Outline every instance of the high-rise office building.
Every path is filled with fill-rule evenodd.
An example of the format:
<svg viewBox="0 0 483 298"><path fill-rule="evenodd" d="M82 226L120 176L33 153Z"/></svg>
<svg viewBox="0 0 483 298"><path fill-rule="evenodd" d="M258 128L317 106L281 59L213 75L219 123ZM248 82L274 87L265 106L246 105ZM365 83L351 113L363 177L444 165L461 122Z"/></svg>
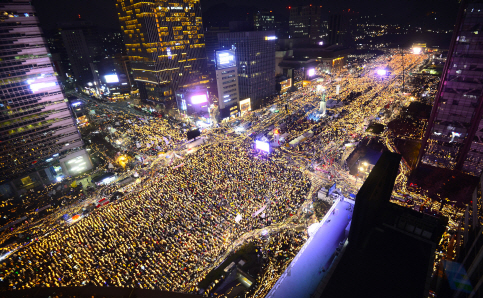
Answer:
<svg viewBox="0 0 483 298"><path fill-rule="evenodd" d="M322 25L321 21L322 11L322 6L311 6L293 7L290 8L289 25L289 32L290 38L304 38L317 39L321 38L321 33Z"/></svg>
<svg viewBox="0 0 483 298"><path fill-rule="evenodd" d="M74 122L72 115L57 80L47 48L47 44L42 34L35 11L28 0L15 0L0 3L2 29L0 36L2 43L0 51L0 184L7 182L15 189L48 182L59 178L58 174L73 175L92 167L86 152L81 148L83 142ZM61 167L54 166L60 162Z"/></svg>
<svg viewBox="0 0 483 298"><path fill-rule="evenodd" d="M96 69L94 65L95 60L101 51L101 44L97 28L90 22L79 20L73 22L60 24L60 33L62 38L63 46L67 54L69 62L69 67L74 80L75 85L82 87L88 85L88 83L97 82L97 78Z"/></svg>
<svg viewBox="0 0 483 298"><path fill-rule="evenodd" d="M422 144L419 157L419 161L429 165L458 170L473 175L479 176L483 168L483 100L482 96L483 86L481 79L483 72L483 66L480 62L479 55L483 55L483 50L479 45L483 40L483 36L479 33L480 21L483 17L483 4L479 1L463 1L454 31L447 58L426 132Z"/></svg>
<svg viewBox="0 0 483 298"><path fill-rule="evenodd" d="M204 32L206 48L206 53L208 60L207 64L210 65L214 65L215 63L215 53L218 48L219 48L218 41L218 33L226 33L230 32L228 27L209 27L211 28L207 28L205 32Z"/></svg>
<svg viewBox="0 0 483 298"><path fill-rule="evenodd" d="M175 91L179 88L186 88L200 83L202 72L206 63L206 57L200 4L200 0L174 0L169 2L156 0L118 0L116 4L127 53L131 62L134 80L138 83L141 99L155 102L160 101L170 101L174 100Z"/></svg>
<svg viewBox="0 0 483 298"><path fill-rule="evenodd" d="M268 31L273 30L273 32L276 28L275 17L273 12L271 11L259 11L253 15L253 26L256 31Z"/></svg>
<svg viewBox="0 0 483 298"><path fill-rule="evenodd" d="M350 11L344 11L340 13L331 13L329 17L328 28L328 41L330 45L335 45L352 46L354 42L352 33L354 24L353 20L358 14L349 10Z"/></svg>
<svg viewBox="0 0 483 298"><path fill-rule="evenodd" d="M255 107L259 106L263 99L275 93L275 44L276 38L273 31L247 31L243 32L238 32L222 33L218 34L218 40L220 49L234 49L238 73L239 97L241 99L250 98Z"/></svg>
<svg viewBox="0 0 483 298"><path fill-rule="evenodd" d="M239 112L238 108L239 104L238 75L235 54L235 50L222 50L216 52L216 75L218 94L218 105L221 118L226 118Z"/></svg>

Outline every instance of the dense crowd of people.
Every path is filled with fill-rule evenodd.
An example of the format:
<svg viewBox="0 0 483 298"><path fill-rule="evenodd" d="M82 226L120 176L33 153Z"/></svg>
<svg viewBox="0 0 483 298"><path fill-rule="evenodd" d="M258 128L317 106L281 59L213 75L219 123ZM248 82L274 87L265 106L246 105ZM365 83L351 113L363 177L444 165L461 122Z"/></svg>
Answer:
<svg viewBox="0 0 483 298"><path fill-rule="evenodd" d="M195 153L174 157L172 163L151 169L144 168L138 185L126 188L126 195L120 200L98 209L72 226L59 226L45 237L41 237L0 264L0 290L25 289L35 287L78 286L85 285L131 287L189 292L196 291L198 283L205 277L209 268L229 246L247 232L283 221L292 215L305 200L311 186L310 180L299 170L289 165L284 151L274 151L268 158L253 148L253 139L240 137L236 142L228 138L214 138L216 142L201 147ZM310 128L315 135L291 150L315 162L338 161L342 154L339 148L344 141L357 139L361 135L351 135L357 128L360 132L361 122L385 102L390 94L395 92L396 86L368 89L368 85L377 85L377 79L362 76L358 78L347 77L340 85L340 95L350 90L365 93L354 99L343 118L318 122L305 119L308 112L304 107L308 102L316 105L320 98L312 85L299 91L300 99L291 103L290 109L297 111L282 132L288 132L291 140ZM185 129L167 120L140 117L117 111L100 122L100 129L116 149L143 155L152 155L173 150L185 139ZM266 276L260 281L266 290L304 243L302 234L283 232L273 237L265 253L270 261L264 268ZM394 57L390 65L397 72L399 60ZM327 89L328 96L335 96L335 85ZM117 190L114 186L104 191L109 195ZM246 118L257 120L253 113Z"/></svg>
<svg viewBox="0 0 483 298"><path fill-rule="evenodd" d="M21 251L1 268L4 274L2 287L6 289L27 288L38 286L54 286L107 285L183 291L193 291L205 273L205 269L235 240L246 232L284 219L303 202L310 187L310 181L297 170L289 167L276 155L268 159L258 155L247 143L234 145L222 143L202 148L195 154L187 155L175 165L153 172L140 193L132 193L117 203L109 205L95 212L75 225L58 230ZM242 219L237 224L236 215L241 215Z"/></svg>

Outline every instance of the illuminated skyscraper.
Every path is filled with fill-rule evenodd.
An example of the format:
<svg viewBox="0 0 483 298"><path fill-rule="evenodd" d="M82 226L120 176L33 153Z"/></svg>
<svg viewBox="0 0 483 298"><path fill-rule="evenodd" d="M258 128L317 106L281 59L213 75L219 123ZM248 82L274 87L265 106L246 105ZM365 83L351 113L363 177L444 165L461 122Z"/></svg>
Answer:
<svg viewBox="0 0 483 298"><path fill-rule="evenodd" d="M218 33L219 45L221 50L227 50L234 49L238 76L238 91L240 100L250 98L254 108L259 107L263 99L275 94L275 45L276 39L274 31L248 31L244 32L240 32Z"/></svg>
<svg viewBox="0 0 483 298"><path fill-rule="evenodd" d="M206 57L201 12L200 0L173 0L169 2L158 0L117 0L116 4L127 53L131 62L134 80L138 83L141 99L155 102L173 101L176 89L189 87L200 83L202 72L206 63Z"/></svg>
<svg viewBox="0 0 483 298"><path fill-rule="evenodd" d="M55 180L62 175L75 175L93 166L83 148L83 142L75 124L70 110L57 80L47 48L47 44L38 25L38 18L29 0L14 0L0 3L0 23L2 26L0 56L0 184L10 182L0 186L1 194L10 193L12 188L34 187ZM76 160L69 163L72 158Z"/></svg>
<svg viewBox="0 0 483 298"><path fill-rule="evenodd" d="M480 175L483 168L483 85L482 81L483 69L480 58L483 54L483 49L480 45L483 41L481 21L483 17L483 4L479 1L468 0L463 1L451 42L447 59L437 93L426 133L423 139L419 160L427 164L450 169L455 169L473 175Z"/></svg>
<svg viewBox="0 0 483 298"><path fill-rule="evenodd" d="M239 111L238 107L240 99L239 100L238 80L237 65L235 57L235 50L224 50L216 52L216 76L218 91L218 100L219 98L218 106L220 110L220 115L222 119L235 115Z"/></svg>

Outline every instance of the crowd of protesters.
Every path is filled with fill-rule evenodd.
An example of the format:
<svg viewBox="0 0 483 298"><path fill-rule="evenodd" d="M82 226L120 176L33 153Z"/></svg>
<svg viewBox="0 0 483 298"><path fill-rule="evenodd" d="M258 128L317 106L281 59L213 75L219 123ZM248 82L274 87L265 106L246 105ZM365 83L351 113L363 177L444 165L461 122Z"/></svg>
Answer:
<svg viewBox="0 0 483 298"><path fill-rule="evenodd" d="M146 179L142 191L128 195L122 200L98 210L74 225L57 230L23 250L2 265L2 288L7 289L16 289L40 286L76 286L85 285L135 287L176 291L195 291L198 283L206 274L205 270L239 237L250 230L284 220L303 202L310 187L310 181L295 168L287 167L281 157L274 155L269 159L258 154L246 143L236 145L219 143L199 150L194 154L189 154L171 166L152 173L150 179ZM241 215L241 220L237 221L237 215Z"/></svg>

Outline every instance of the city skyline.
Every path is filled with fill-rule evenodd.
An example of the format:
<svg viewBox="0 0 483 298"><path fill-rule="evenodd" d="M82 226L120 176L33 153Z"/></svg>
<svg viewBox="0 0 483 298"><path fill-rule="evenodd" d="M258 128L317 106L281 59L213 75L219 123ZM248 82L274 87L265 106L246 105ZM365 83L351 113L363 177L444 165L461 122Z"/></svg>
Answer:
<svg viewBox="0 0 483 298"><path fill-rule="evenodd" d="M428 25L439 27L453 26L456 17L454 11L458 8L459 2L455 0L436 1L432 0L419 1L413 0L386 1L374 0L361 2L356 0L342 1L297 1L281 0L263 1L247 0L241 6L249 8L256 12L253 8L273 10L276 14L284 16L288 22L289 7L308 5L322 6L324 14L341 12L347 10L355 11L368 16L383 14L382 22L408 24L421 21L422 19L433 20ZM42 26L48 29L55 28L57 22L70 22L77 18L81 17L94 22L97 26L112 28L118 28L119 24L115 10L115 0L103 1L88 0L80 2L68 2L60 0L33 0L32 2L39 12ZM218 0L200 0L203 13L218 5L239 6L240 2L233 0L224 1Z"/></svg>
<svg viewBox="0 0 483 298"><path fill-rule="evenodd" d="M262 1L206 0L89 0L73 2L62 0L5 0L0 3L0 187L0 296L5 298L49 296L225 297L270 298L336 297L353 298L362 292L376 298L483 297L483 65L480 60L483 55L483 0L436 0L305 1L273 0Z"/></svg>

